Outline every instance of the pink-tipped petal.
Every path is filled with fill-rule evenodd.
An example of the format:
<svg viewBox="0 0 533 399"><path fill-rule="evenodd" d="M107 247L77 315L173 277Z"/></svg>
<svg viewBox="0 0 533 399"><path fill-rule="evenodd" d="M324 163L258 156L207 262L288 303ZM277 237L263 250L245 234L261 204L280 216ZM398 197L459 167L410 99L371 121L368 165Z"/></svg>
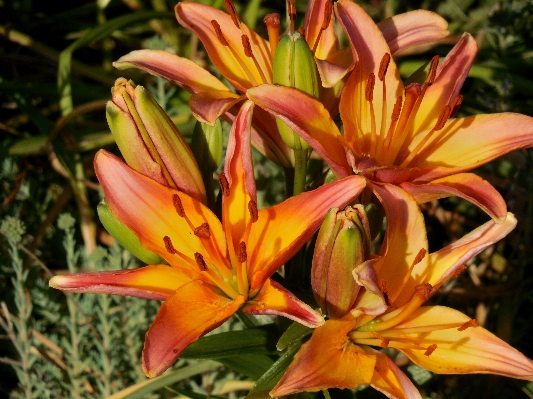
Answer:
<svg viewBox="0 0 533 399"><path fill-rule="evenodd" d="M267 279L258 293L255 297L251 298L249 302L243 307L242 311L247 314L266 315L274 315L283 316L311 328L315 328L324 324L324 319L310 307L295 297L291 292L287 290L278 283L270 279Z"/></svg>
<svg viewBox="0 0 533 399"><path fill-rule="evenodd" d="M347 162L344 147L335 137L340 137L340 132L331 118L327 109L318 101L296 89L271 85L263 85L250 89L247 93L248 98L258 105L281 119L295 131L315 149L326 161L337 176L342 177L350 175L351 170Z"/></svg>
<svg viewBox="0 0 533 399"><path fill-rule="evenodd" d="M174 363L186 347L208 332L219 326L239 309L245 300L240 295L234 300L218 294L213 289L199 281L193 281L181 287L163 303L152 325L146 334L142 358L143 362L142 367L145 374L149 377L154 377L160 375Z"/></svg>
<svg viewBox="0 0 533 399"><path fill-rule="evenodd" d="M451 196L457 196L466 200L478 206L498 222L502 222L505 218L507 214L507 207L505 201L496 189L488 182L475 174L467 173L458 174L434 180L426 184L414 184L407 182L401 184L401 187L411 194L418 203L422 203Z"/></svg>
<svg viewBox="0 0 533 399"><path fill-rule="evenodd" d="M112 65L121 70L135 67L170 81L191 92L195 93L214 90L227 91L228 87L207 71L192 61L190 60L162 50L136 50L122 57Z"/></svg>
<svg viewBox="0 0 533 399"><path fill-rule="evenodd" d="M169 296L173 294L177 288L191 281L190 277L181 271L166 265L152 265L141 268L124 270L82 273L54 276L49 282L50 287L56 288L64 291L131 296L149 299L164 300Z"/></svg>
<svg viewBox="0 0 533 399"><path fill-rule="evenodd" d="M328 210L333 207L342 208L352 202L365 186L365 179L357 176L352 176L324 185L317 189L290 198L275 206L259 211L258 220L252 225L248 242L249 273L252 277L251 288L258 289L263 283L269 277L296 253L311 237L320 226ZM269 237L268 241L264 237Z"/></svg>
<svg viewBox="0 0 533 399"><path fill-rule="evenodd" d="M447 29L448 23L440 16L433 12L425 10L416 10L396 15L387 19L377 24L389 46L392 55L398 54L402 51L417 45L425 44L435 42L449 35Z"/></svg>
<svg viewBox="0 0 533 399"><path fill-rule="evenodd" d="M197 120L205 124L214 125L215 121L236 104L242 101L242 97L229 91L210 91L208 92L204 92L193 94L188 102L192 113Z"/></svg>
<svg viewBox="0 0 533 399"><path fill-rule="evenodd" d="M476 326L468 326L471 318L453 309L440 306L420 307L406 321L395 327L396 338L403 343L404 347L398 349L418 365L436 373L445 374L460 374L487 373L501 375L524 380L533 380L533 362L518 351L482 327ZM401 334L402 329L414 331L418 328L423 328L424 332ZM437 346L428 354L425 349L433 345ZM407 342L414 344L412 349L404 348ZM452 325L448 328L443 328L443 322ZM394 348L394 341L390 341L390 346Z"/></svg>

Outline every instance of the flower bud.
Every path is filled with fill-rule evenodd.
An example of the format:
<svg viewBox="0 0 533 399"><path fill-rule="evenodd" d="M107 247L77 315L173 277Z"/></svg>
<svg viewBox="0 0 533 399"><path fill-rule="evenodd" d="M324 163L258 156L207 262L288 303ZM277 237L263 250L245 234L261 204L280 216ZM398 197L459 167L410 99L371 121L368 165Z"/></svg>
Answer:
<svg viewBox="0 0 533 399"><path fill-rule="evenodd" d="M120 244L129 251L136 257L147 264L159 264L163 262L159 255L144 248L141 244L135 233L117 219L111 211L109 207L105 202L101 202L97 207L98 216L102 224L109 234L115 238L119 244Z"/></svg>
<svg viewBox="0 0 533 399"><path fill-rule="evenodd" d="M370 242L368 224L363 206L357 205L341 211L337 208L330 209L319 231L314 253L311 278L314 295L320 307L329 317L336 318L342 317L351 310L360 288L352 276L352 271L359 265L367 260L370 255Z"/></svg>
<svg viewBox="0 0 533 399"><path fill-rule="evenodd" d="M222 160L223 150L223 137L222 126L218 118L213 126L197 122L194 128L193 133L191 147L194 154L195 158L202 161L199 165L202 173L204 176L211 175L216 171Z"/></svg>
<svg viewBox="0 0 533 399"><path fill-rule="evenodd" d="M188 145L173 122L146 89L141 86L137 86L123 78L119 78L112 89L112 100L107 103L106 111L108 124L119 148L127 164L140 173L166 186L177 189L204 203L206 199L206 195L199 168Z"/></svg>
<svg viewBox="0 0 533 399"><path fill-rule="evenodd" d="M319 98L319 81L317 69L313 55L305 39L298 31L293 33L282 38L278 43L274 57L273 64L273 83L298 89L315 98ZM276 119L278 129L282 138L289 147L293 149L310 149L309 145L281 120ZM284 101L290 101L289 98Z"/></svg>

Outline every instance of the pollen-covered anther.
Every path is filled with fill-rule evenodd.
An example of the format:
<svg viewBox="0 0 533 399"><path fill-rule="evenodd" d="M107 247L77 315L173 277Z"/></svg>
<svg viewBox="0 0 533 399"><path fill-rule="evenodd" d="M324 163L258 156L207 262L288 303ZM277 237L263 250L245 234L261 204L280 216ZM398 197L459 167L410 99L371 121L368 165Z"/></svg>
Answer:
<svg viewBox="0 0 533 399"><path fill-rule="evenodd" d="M437 345L435 344L433 344L429 346L424 353L424 355L429 357L437 348Z"/></svg>
<svg viewBox="0 0 533 399"><path fill-rule="evenodd" d="M456 278L463 272L467 269L467 266L463 264L464 265L462 265L456 269L450 277L450 279L455 278Z"/></svg>
<svg viewBox="0 0 533 399"><path fill-rule="evenodd" d="M214 29L216 35L220 43L224 46L229 46L229 44L226 39L223 33L219 24L216 20L211 20L211 23Z"/></svg>
<svg viewBox="0 0 533 399"><path fill-rule="evenodd" d="M458 331L463 331L470 327L477 327L478 325L476 319L472 319L462 324L458 329Z"/></svg>
<svg viewBox="0 0 533 399"><path fill-rule="evenodd" d="M203 257L200 253L197 252L193 255L195 256L195 260L197 264L200 271L205 271L207 270L207 266L205 261Z"/></svg>
<svg viewBox="0 0 533 399"><path fill-rule="evenodd" d="M221 172L219 176L219 182L221 189L223 197L224 196L228 197L230 194L230 190L229 183L226 177L224 172Z"/></svg>
<svg viewBox="0 0 533 399"><path fill-rule="evenodd" d="M333 1L329 0L331 1L326 1L325 5L324 6L324 16L321 28L321 30L323 30L327 29L330 23L332 15L333 9Z"/></svg>
<svg viewBox="0 0 533 399"><path fill-rule="evenodd" d="M178 251L174 248L171 240L170 237L166 236L163 239L165 247L166 250L171 254L176 254L177 252Z"/></svg>
<svg viewBox="0 0 533 399"><path fill-rule="evenodd" d="M420 284L415 287L415 294L420 295L424 301L428 300L431 295L432 291L433 293L433 288L431 284L427 283L423 284Z"/></svg>
<svg viewBox="0 0 533 399"><path fill-rule="evenodd" d="M365 91L365 99L370 102L373 101L373 94L375 83L375 75L374 73L370 73L368 78L367 81Z"/></svg>
<svg viewBox="0 0 533 399"><path fill-rule="evenodd" d="M178 194L173 194L173 204L175 209L177 213L180 217L185 217L185 210L182 203L181 199Z"/></svg>
<svg viewBox="0 0 533 399"><path fill-rule="evenodd" d="M205 239L209 239L211 236L210 228L208 223L204 223L198 227L195 228L194 233L197 237Z"/></svg>
<svg viewBox="0 0 533 399"><path fill-rule="evenodd" d="M233 22L236 26L238 29L240 26L240 21L235 7L231 0L224 0L224 4Z"/></svg>
<svg viewBox="0 0 533 399"><path fill-rule="evenodd" d="M384 280L383 279L380 283L380 287L385 303L387 306L391 306L391 303L389 297L386 281Z"/></svg>
<svg viewBox="0 0 533 399"><path fill-rule="evenodd" d="M450 105L451 109L451 113L449 117L450 118L454 118L456 115L462 103L464 98L463 95L457 95L454 99Z"/></svg>
<svg viewBox="0 0 533 399"><path fill-rule="evenodd" d="M433 83L436 77L436 72L439 61L439 57L440 56L436 55L431 59L429 67L429 71L425 81L428 85L429 86Z"/></svg>
<svg viewBox="0 0 533 399"><path fill-rule="evenodd" d="M376 332L372 334L374 337L381 340L381 344L379 345L383 348L387 348L389 345L390 341L391 340L384 337L380 334Z"/></svg>
<svg viewBox="0 0 533 399"><path fill-rule="evenodd" d="M243 263L246 262L247 258L246 243L244 242L240 242L239 247L238 255L238 259L239 263Z"/></svg>
<svg viewBox="0 0 533 399"><path fill-rule="evenodd" d="M412 266L414 266L419 263L423 260L427 252L426 249L422 248L418 253L415 258Z"/></svg>
<svg viewBox="0 0 533 399"><path fill-rule="evenodd" d="M252 223L253 223L257 222L258 218L258 213L257 204L254 200L250 200L248 203L248 208L250 216Z"/></svg>
<svg viewBox="0 0 533 399"><path fill-rule="evenodd" d="M248 37L248 36L243 34L241 37L242 43L244 50L245 55L250 58L253 57L253 53L249 38Z"/></svg>
<svg viewBox="0 0 533 399"><path fill-rule="evenodd" d="M299 27L297 31L303 36L305 37L305 31L304 27Z"/></svg>
<svg viewBox="0 0 533 399"><path fill-rule="evenodd" d="M402 96L398 96L398 97L395 104L393 109L391 118L393 122L397 122L401 114L401 113L403 98Z"/></svg>
<svg viewBox="0 0 533 399"><path fill-rule="evenodd" d="M381 60L379 68L378 77L380 81L383 81L390 63L391 57L389 53L385 53Z"/></svg>
<svg viewBox="0 0 533 399"><path fill-rule="evenodd" d="M448 105L444 107L443 107L434 128L435 131L438 131L442 129L445 125L451 114L452 110Z"/></svg>

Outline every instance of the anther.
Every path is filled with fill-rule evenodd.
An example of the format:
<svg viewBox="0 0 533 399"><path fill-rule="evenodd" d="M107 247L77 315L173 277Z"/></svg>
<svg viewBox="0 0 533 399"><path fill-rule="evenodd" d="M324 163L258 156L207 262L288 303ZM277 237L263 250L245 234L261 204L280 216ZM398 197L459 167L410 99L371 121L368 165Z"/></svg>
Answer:
<svg viewBox="0 0 533 399"><path fill-rule="evenodd" d="M304 27L299 27L297 31L303 36L305 37L305 31Z"/></svg>
<svg viewBox="0 0 533 399"><path fill-rule="evenodd" d="M438 131L442 129L445 125L450 116L452 111L450 107L451 106L446 105L448 106L443 107L434 128L435 131Z"/></svg>
<svg viewBox="0 0 533 399"><path fill-rule="evenodd" d="M450 118L454 118L456 115L463 101L463 95L459 95L455 97L450 106L452 111L451 110Z"/></svg>
<svg viewBox="0 0 533 399"><path fill-rule="evenodd" d="M240 21L237 12L233 3L229 0L224 0L224 3L227 10L230 15L233 22L238 29L240 26Z"/></svg>
<svg viewBox="0 0 533 399"><path fill-rule="evenodd" d="M165 236L163 239L165 247L166 250L171 254L176 254L177 252L178 251L174 248L170 238L171 237Z"/></svg>
<svg viewBox="0 0 533 399"><path fill-rule="evenodd" d="M197 252L193 255L195 256L195 260L200 270L201 271L205 271L207 270L207 266L203 257L200 253Z"/></svg>
<svg viewBox="0 0 533 399"><path fill-rule="evenodd" d="M243 34L241 37L242 43L244 50L246 56L251 58L252 56L253 58L253 54L252 50L248 36Z"/></svg>
<svg viewBox="0 0 533 399"><path fill-rule="evenodd" d="M211 23L214 29L216 35L220 43L224 46L229 46L229 44L226 39L222 32L221 28L219 24L216 20L211 20Z"/></svg>
<svg viewBox="0 0 533 399"><path fill-rule="evenodd" d="M387 306L391 306L391 302L390 301L388 292L387 287L387 285L385 280L382 280L380 283L381 292L382 292L384 299L385 303Z"/></svg>
<svg viewBox="0 0 533 399"><path fill-rule="evenodd" d="M243 263L246 262L247 258L246 243L244 242L240 242L239 247L238 255L238 259L239 263Z"/></svg>
<svg viewBox="0 0 533 399"><path fill-rule="evenodd" d="M437 345L435 344L431 344L426 350L424 354L424 355L429 357L437 348Z"/></svg>
<svg viewBox="0 0 533 399"><path fill-rule="evenodd" d="M185 217L185 211L181 200L178 194L173 194L173 204L177 213L180 217Z"/></svg>
<svg viewBox="0 0 533 399"><path fill-rule="evenodd" d="M370 102L373 101L373 92L375 84L375 75L374 73L370 73L366 84L365 95L365 99Z"/></svg>
<svg viewBox="0 0 533 399"><path fill-rule="evenodd" d="M397 122L401 114L401 113L403 98L402 96L399 96L397 99L395 104L393 110L391 118L393 122Z"/></svg>
<svg viewBox="0 0 533 399"><path fill-rule="evenodd" d="M221 189L223 197L224 196L228 197L230 193L230 190L229 183L226 177L224 172L221 172L219 176L219 182Z"/></svg>
<svg viewBox="0 0 533 399"><path fill-rule="evenodd" d="M420 284L415 287L415 294L419 294L421 296L424 301L428 300L433 290L433 288L431 284L427 283L423 284Z"/></svg>
<svg viewBox="0 0 533 399"><path fill-rule="evenodd" d="M380 63L378 75L379 81L383 81L389 65L391 57L389 53L385 53Z"/></svg>
<svg viewBox="0 0 533 399"><path fill-rule="evenodd" d="M424 248L420 249L420 250L416 256L414 261L413 262L412 266L414 266L422 261L425 256L427 252Z"/></svg>
<svg viewBox="0 0 533 399"><path fill-rule="evenodd" d="M203 224L196 228L195 228L194 232L195 236L200 237L198 238L208 239L211 237L210 228L208 223L203 223Z"/></svg>
<svg viewBox="0 0 533 399"><path fill-rule="evenodd" d="M250 215L250 216L252 223L255 223L258 219L258 210L256 202L254 200L250 200L248 203L248 208Z"/></svg>
<svg viewBox="0 0 533 399"><path fill-rule="evenodd" d="M440 56L436 55L431 59L429 67L429 71L425 81L428 85L429 86L433 83L436 77L436 71L439 61L439 57Z"/></svg>
<svg viewBox="0 0 533 399"><path fill-rule="evenodd" d="M472 319L462 324L458 329L458 331L463 331L470 327L477 327L478 325L476 319Z"/></svg>

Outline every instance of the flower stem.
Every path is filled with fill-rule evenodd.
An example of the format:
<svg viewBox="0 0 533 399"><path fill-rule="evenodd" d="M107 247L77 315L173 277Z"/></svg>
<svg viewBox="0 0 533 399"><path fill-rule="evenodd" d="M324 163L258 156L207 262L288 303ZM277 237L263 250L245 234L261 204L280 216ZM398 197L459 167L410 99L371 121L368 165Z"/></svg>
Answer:
<svg viewBox="0 0 533 399"><path fill-rule="evenodd" d="M307 171L307 167L308 149L294 149L295 163L295 167L293 191L293 195L297 195L301 193L305 190L306 177ZM300 140L300 138L297 139Z"/></svg>

